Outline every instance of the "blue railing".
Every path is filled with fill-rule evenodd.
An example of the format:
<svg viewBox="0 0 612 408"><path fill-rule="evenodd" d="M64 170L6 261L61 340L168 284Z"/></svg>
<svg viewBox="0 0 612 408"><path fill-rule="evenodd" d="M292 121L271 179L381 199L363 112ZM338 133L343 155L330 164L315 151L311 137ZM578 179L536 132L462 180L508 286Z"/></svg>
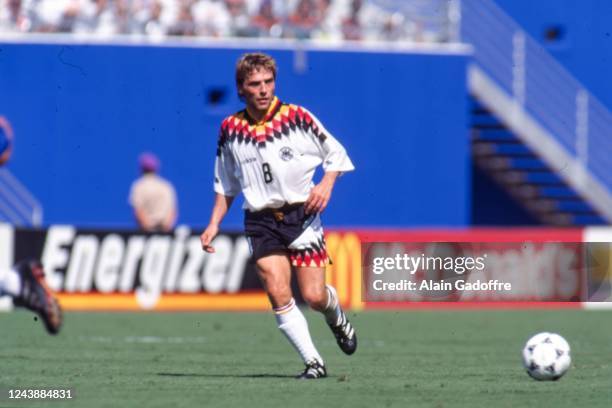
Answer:
<svg viewBox="0 0 612 408"><path fill-rule="evenodd" d="M474 45L474 56L476 64L505 91L515 99L523 108L529 114L543 126L570 155L581 162L583 166L611 192L612 188L612 116L611 112L600 102L577 80L521 27L491 0L462 0L461 5L461 36L463 41Z"/></svg>
<svg viewBox="0 0 612 408"><path fill-rule="evenodd" d="M26 226L41 227L43 220L43 209L40 203L20 181L5 168L0 168L0 222L6 222L18 226Z"/></svg>

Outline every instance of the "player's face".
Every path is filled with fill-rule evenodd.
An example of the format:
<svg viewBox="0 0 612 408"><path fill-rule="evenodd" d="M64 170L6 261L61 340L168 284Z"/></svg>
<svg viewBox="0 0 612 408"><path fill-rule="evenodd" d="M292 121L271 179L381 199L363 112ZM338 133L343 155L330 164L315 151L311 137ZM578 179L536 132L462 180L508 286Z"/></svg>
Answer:
<svg viewBox="0 0 612 408"><path fill-rule="evenodd" d="M241 94L250 110L258 112L266 112L269 108L274 96L275 88L275 80L272 72L263 68L254 71L246 77L241 88Z"/></svg>

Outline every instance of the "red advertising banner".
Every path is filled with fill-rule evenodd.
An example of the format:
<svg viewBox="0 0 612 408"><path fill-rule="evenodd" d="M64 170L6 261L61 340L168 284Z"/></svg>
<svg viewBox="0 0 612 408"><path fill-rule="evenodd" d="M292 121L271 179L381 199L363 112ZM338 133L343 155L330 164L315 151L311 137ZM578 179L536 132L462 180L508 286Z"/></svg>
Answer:
<svg viewBox="0 0 612 408"><path fill-rule="evenodd" d="M486 242L388 242L363 243L362 248L363 299L367 302L473 302L579 302L587 300L586 281L588 272L584 256L586 249L584 243L560 242L528 242Z"/></svg>

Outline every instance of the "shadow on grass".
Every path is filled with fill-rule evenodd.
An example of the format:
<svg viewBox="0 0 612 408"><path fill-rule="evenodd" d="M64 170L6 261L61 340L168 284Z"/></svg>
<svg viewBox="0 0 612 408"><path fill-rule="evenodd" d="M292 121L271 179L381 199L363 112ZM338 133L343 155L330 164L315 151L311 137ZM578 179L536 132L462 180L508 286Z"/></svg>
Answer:
<svg viewBox="0 0 612 408"><path fill-rule="evenodd" d="M161 372L155 374L163 377L197 377L220 378L296 378L292 375L272 374L214 374L192 373L174 373Z"/></svg>

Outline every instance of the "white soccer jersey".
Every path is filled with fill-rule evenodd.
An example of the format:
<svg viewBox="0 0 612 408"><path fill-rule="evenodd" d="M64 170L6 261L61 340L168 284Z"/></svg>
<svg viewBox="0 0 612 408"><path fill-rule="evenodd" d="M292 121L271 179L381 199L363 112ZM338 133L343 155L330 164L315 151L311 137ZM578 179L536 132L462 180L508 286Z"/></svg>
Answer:
<svg viewBox="0 0 612 408"><path fill-rule="evenodd" d="M245 197L244 208L253 211L306 201L314 184L312 180L316 167L322 164L325 171L347 172L355 169L342 145L327 131L316 117L303 107L283 103L275 97L266 116L262 122L256 123L245 110L239 112L226 118L221 125L215 167L215 192L228 196L236 196L242 191Z"/></svg>

